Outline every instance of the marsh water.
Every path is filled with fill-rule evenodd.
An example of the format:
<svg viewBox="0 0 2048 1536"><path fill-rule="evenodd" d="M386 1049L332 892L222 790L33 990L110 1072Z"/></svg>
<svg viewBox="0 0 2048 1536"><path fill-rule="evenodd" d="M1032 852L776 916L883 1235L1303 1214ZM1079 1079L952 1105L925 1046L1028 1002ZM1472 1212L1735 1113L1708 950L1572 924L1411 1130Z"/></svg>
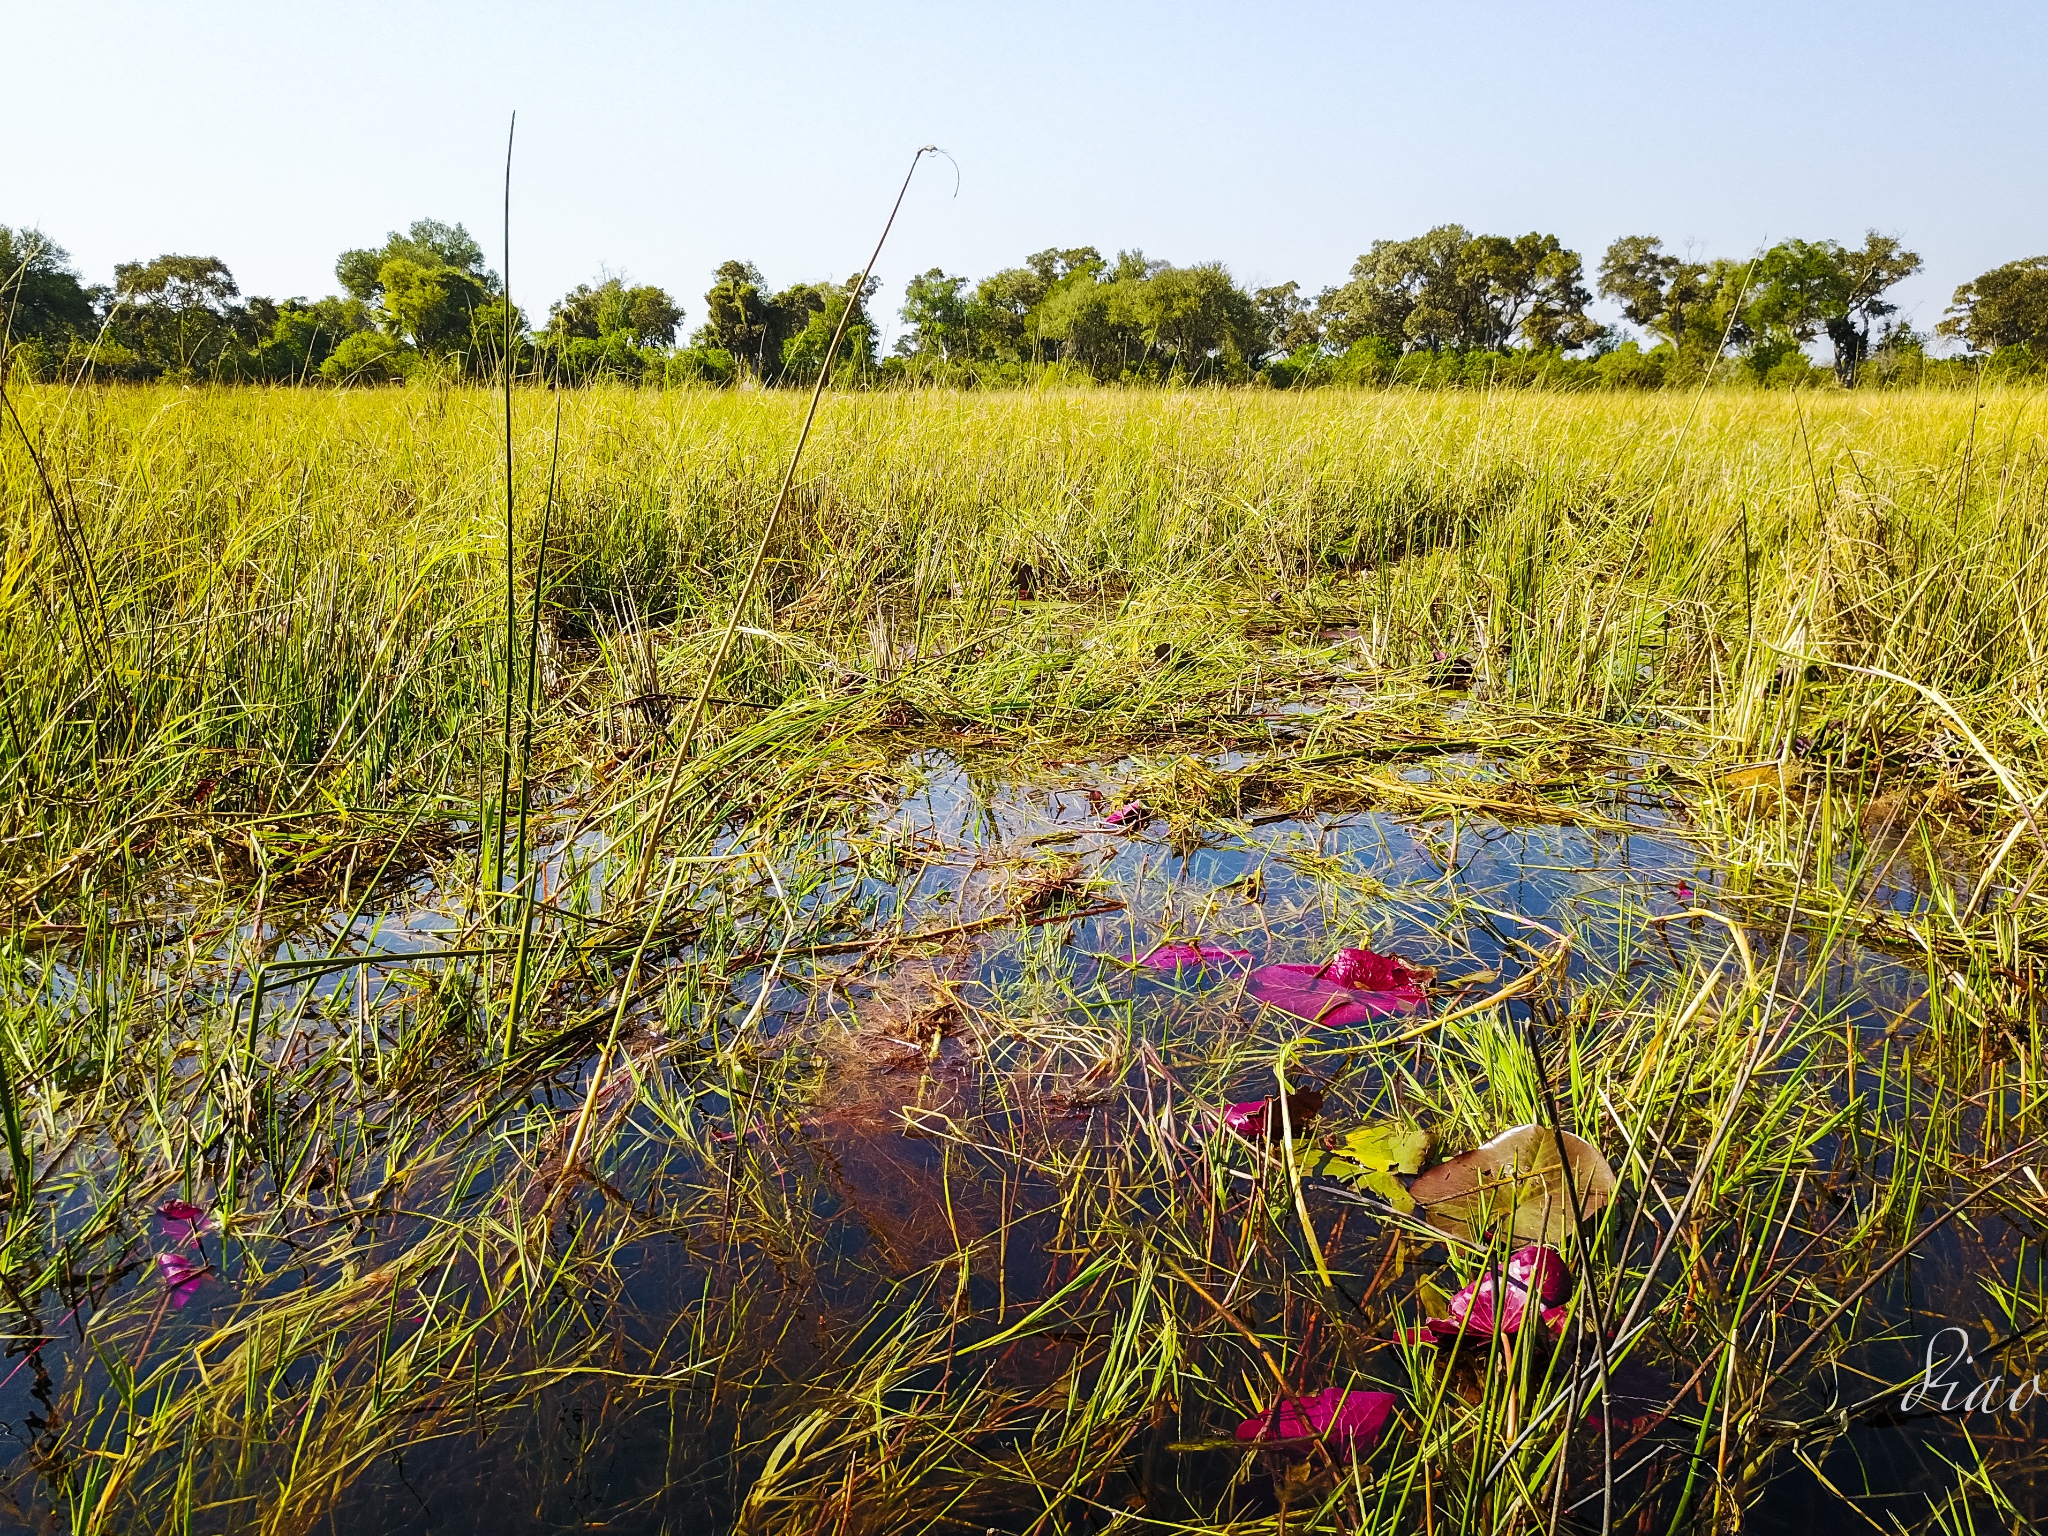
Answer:
<svg viewBox="0 0 2048 1536"><path fill-rule="evenodd" d="M861 820L820 834L819 856L839 873L793 897L763 868L788 930L827 911L847 942L745 971L702 1039L664 1038L633 1070L668 1077L663 1112L624 1106L594 1181L549 1216L567 1232L609 1217L623 1223L606 1288L557 1297L589 1337L612 1342L504 1416L450 1425L353 1468L309 1527L342 1531L713 1530L766 1518L747 1496L816 1383L896 1360L888 1392L931 1408L972 1392L1026 1396L1096 1346L1099 1321L1017 1329L1086 1270L1052 1163L1071 1169L1172 1114L1192 1157L1219 1105L1275 1092L1267 1038L1311 1035L1333 1127L1392 1110L1432 1068L1420 1044L1374 1049L1413 1019L1342 1033L1271 1018L1230 979L1132 965L1162 940L1193 937L1250 949L1253 963L1324 960L1337 945L1368 945L1434 969L1438 1011L1512 983L1556 932L1571 933L1570 978L1634 983L1648 999L1727 953L1727 928L1690 912L1719 909L1722 878L1675 806L1626 778L1546 818L1373 810L1273 811L1198 829L1125 806L1131 763L1053 765L1016 777L930 751ZM300 1283L273 1237L256 1256L228 1229L200 1238L208 1273L166 1305L155 1255L169 1244L160 1223L136 1222L116 1264L20 1298L0 1412L13 1451L9 1527L64 1530L78 1518L76 1470L58 1454L58 1408L85 1373L116 1383L147 1356L172 1356L251 1301L246 1275L284 1296ZM1890 1177L1858 1137L1928 1112L1912 1047L1929 1020L1925 962L1810 932L1750 924L1750 938L1777 991L1843 1044L1828 1092L1867 1107L1810 1144L1789 1225L1818 1232L1856 1184ZM1751 1490L1746 1529L1793 1532L1901 1522L1916 1530L1990 1442L2010 1448L2000 1493L2030 1519L2048 1512L2025 1447L2048 1423L2042 1409L1940 1413L1938 1403L1781 1444ZM2008 1298L2040 1292L2036 1234L2017 1207L1980 1202L1874 1286L1851 1320L1852 1348L1778 1386L1772 1412L1796 1420L1915 1377L1940 1330L1964 1327L1979 1344L2016 1325ZM1245 1408L1221 1382L1140 1439L1123 1488L979 1499L959 1527L1006 1531L1162 1528L1222 1509L1270 1512L1272 1493L1230 1453L1174 1448L1229 1435ZM1306 1201L1340 1298L1355 1298L1392 1249L1386 1214L1312 1179ZM405 1243L417 1219L375 1207L373 1188L304 1193L306 1243L348 1214L365 1268ZM1343 1320L1341 1299L1303 1350L1362 1363L1363 1380L1404 1392L1412 1385L1382 1320ZM1692 1364L1649 1348L1644 1369L1681 1411L1631 1453L1682 1465L1708 1400ZM458 918L424 885L354 936L392 954L431 946ZM315 983L336 1001L305 1028L350 1029L374 985L354 971ZM121 1306L153 1314L139 1355L103 1347L89 1324ZM479 1206L532 1172L509 1147L469 1165ZM1941 876L1903 863L1873 903L1916 911ZM756 1057L743 1083L702 1076L701 1061L743 1036ZM1996 1105L1953 1104L1959 1151ZM585 1071L545 1090L568 1115L590 1089ZM1950 1379L2015 1378L2018 1359L1959 1366ZM1400 1261L1421 1274L1442 1257L1411 1235ZM329 952L336 933L294 935L281 954ZM53 964L44 984L89 988L88 968ZM395 1298L374 1328L426 1327ZM1142 1225L1159 1194L1133 1188L1127 1220ZM1515 1001L1513 1028L1564 1028ZM1684 1168L1655 1170L1667 1210ZM1604 1150L1628 1182L1630 1150L1611 1137ZM1712 1246L1666 1264L1726 1262ZM231 1509L197 1527L236 1528ZM319 1372L303 1375L310 1419ZM1924 1191L1929 1216L1952 1191ZM1838 1284L1816 1258L1811 1283Z"/></svg>

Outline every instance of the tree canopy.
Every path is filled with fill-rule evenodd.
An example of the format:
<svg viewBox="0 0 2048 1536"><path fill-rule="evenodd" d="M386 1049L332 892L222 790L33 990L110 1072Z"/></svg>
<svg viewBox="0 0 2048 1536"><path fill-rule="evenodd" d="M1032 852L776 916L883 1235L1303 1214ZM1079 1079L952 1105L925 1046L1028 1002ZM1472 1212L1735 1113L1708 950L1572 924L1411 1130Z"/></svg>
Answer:
<svg viewBox="0 0 2048 1536"><path fill-rule="evenodd" d="M1583 285L1580 256L1562 246L1556 236L1534 232L1521 236L1475 235L1452 223L1411 239L1378 241L1354 264L1348 284L1324 294L1318 305L1328 338L1344 347L1371 338L1399 350L1507 352L1517 340L1536 350L1574 350L1600 338L1604 331L1584 313L1591 296Z"/></svg>
<svg viewBox="0 0 2048 1536"><path fill-rule="evenodd" d="M0 333L15 338L53 337L89 331L96 322L94 296L81 283L66 251L35 229L11 229L0 224Z"/></svg>
<svg viewBox="0 0 2048 1536"><path fill-rule="evenodd" d="M487 292L495 293L500 283L497 275L486 268L481 247L460 223L451 226L430 218L415 221L405 233L391 232L381 247L347 250L336 260L336 277L348 295L371 302L381 298L384 290L383 268L388 261L403 260L422 270L449 269L466 275Z"/></svg>
<svg viewBox="0 0 2048 1536"><path fill-rule="evenodd" d="M1790 240L1769 248L1756 263L1755 288L1750 304L1751 323L1760 334L1775 332L1803 344L1824 333L1834 348L1834 370L1843 384L1853 386L1870 348L1871 331L1876 322L1896 313L1897 306L1885 297L1886 291L1921 268L1921 256L1904 248L1900 241L1872 230L1859 250L1831 241Z"/></svg>
<svg viewBox="0 0 2048 1536"><path fill-rule="evenodd" d="M416 376L491 378L507 363L557 382L706 380L790 387L814 381L836 328L847 322L835 371L849 378L992 382L1041 376L1046 369L1105 383L1577 381L1634 388L1741 371L1767 383L1809 383L1829 375L1845 388L1959 365L1926 358L1926 340L1901 322L1893 290L1923 264L1899 237L1870 230L1859 244L1796 237L1746 257L1680 255L1649 233L1614 239L1598 261L1596 291L1620 313L1611 327L1594 320L1583 259L1552 233L1487 234L1453 224L1368 243L1343 282L1312 293L1293 280L1248 289L1219 261L1180 262L1089 245L1050 245L979 279L931 266L905 283L893 356L880 360L872 305L879 281L852 295L845 280L769 283L752 261L729 259L716 269L697 330L679 343L686 310L665 288L606 272L555 299L535 331L463 224L424 218L335 259L340 294L313 300L246 296L221 257L174 253L115 265L110 286L86 285L62 248L39 230L0 226L0 341L6 368L36 377L374 383ZM1936 333L2008 368L2048 369L2048 256L2003 264L1961 285Z"/></svg>
<svg viewBox="0 0 2048 1536"><path fill-rule="evenodd" d="M2048 256L2037 256L2003 264L1956 288L1948 315L1937 325L1937 333L1962 339L1975 353L1995 353L2005 349L2022 349L2038 360L2048 360Z"/></svg>

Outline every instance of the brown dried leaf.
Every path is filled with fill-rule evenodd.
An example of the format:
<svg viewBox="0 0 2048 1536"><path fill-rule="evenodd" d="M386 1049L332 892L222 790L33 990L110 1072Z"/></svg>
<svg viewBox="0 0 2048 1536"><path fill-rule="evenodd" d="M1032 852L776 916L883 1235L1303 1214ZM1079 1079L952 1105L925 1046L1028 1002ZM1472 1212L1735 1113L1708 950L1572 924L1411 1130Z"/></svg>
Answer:
<svg viewBox="0 0 2048 1536"><path fill-rule="evenodd" d="M1425 1208L1425 1218L1440 1230L1478 1241L1503 1228L1518 1238L1555 1245L1573 1230L1572 1212L1558 1146L1558 1134L1537 1125L1523 1125L1502 1133L1482 1145L1425 1171L1411 1182L1408 1193ZM1590 1217L1608 1205L1616 1185L1612 1169L1596 1147L1570 1133L1561 1133L1581 1216Z"/></svg>

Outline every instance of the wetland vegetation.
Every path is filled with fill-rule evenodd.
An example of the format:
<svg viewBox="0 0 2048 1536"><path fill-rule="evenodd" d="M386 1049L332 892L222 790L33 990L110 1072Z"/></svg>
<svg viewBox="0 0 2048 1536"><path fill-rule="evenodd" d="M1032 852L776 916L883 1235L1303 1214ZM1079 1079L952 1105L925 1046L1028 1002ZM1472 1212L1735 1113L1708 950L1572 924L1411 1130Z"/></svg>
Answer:
<svg viewBox="0 0 2048 1536"><path fill-rule="evenodd" d="M2023 1530L2042 1518L2043 1231L2048 475L2038 392L1037 391L867 393L828 400L782 519L761 542L804 403L774 390L536 390L492 391L431 378L385 392L15 384L0 468L0 1128L5 1130L5 1521L27 1530L999 1532ZM1539 1181L1543 1207L1475 1215L1408 1192L1514 1127L1598 1149ZM1381 1000L1289 1012L1265 969L1289 964ZM1940 1330L1966 1329L1972 1356L1926 1393Z"/></svg>

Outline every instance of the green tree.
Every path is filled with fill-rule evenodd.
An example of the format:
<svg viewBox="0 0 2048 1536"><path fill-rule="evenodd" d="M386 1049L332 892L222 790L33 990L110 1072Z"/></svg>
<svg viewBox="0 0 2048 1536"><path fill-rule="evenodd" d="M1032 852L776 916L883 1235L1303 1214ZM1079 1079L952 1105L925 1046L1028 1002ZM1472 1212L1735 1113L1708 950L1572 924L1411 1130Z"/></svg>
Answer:
<svg viewBox="0 0 2048 1536"><path fill-rule="evenodd" d="M2048 256L2038 256L2007 263L1984 273L1956 288L1950 309L1936 327L1937 333L1960 339L1974 352L1991 353L2022 346L2037 359L2048 359Z"/></svg>
<svg viewBox="0 0 2048 1536"><path fill-rule="evenodd" d="M370 302L383 295L382 271L386 262L402 259L421 269L449 268L467 275L494 294L500 285L497 275L486 268L481 247L460 223L450 226L431 218L414 222L406 233L391 232L382 247L344 251L336 261L336 275L345 293Z"/></svg>
<svg viewBox="0 0 2048 1536"><path fill-rule="evenodd" d="M379 267L376 284L388 332L410 343L425 357L443 357L471 352L480 311L490 302L490 292L480 280L466 271L444 264L424 265L408 257L391 257Z"/></svg>
<svg viewBox="0 0 2048 1536"><path fill-rule="evenodd" d="M906 283L904 302L898 314L912 329L898 341L896 350L900 355L933 357L949 363L972 359L976 354L979 308L976 299L965 292L967 278L948 275L935 266Z"/></svg>
<svg viewBox="0 0 2048 1536"><path fill-rule="evenodd" d="M247 302L251 320L261 326L261 334L247 360L242 376L276 382L293 382L321 372L326 361L349 337L376 329L377 313L361 299L330 296L310 303L297 297L274 304L256 298Z"/></svg>
<svg viewBox="0 0 2048 1536"><path fill-rule="evenodd" d="M1108 264L1095 247L1049 248L1031 255L1021 267L1004 269L980 281L974 294L982 329L983 355L1004 360L1038 362L1049 339L1058 350L1063 344L1046 331L1044 305L1057 288L1073 291L1092 288ZM1061 316L1059 323L1067 334L1072 335L1072 316ZM1085 335L1090 327L1084 317L1080 328Z"/></svg>
<svg viewBox="0 0 2048 1536"><path fill-rule="evenodd" d="M1254 301L1235 284L1221 262L1178 267L1162 263L1147 275L1135 280L1137 308L1148 349L1158 349L1168 367L1193 382L1230 372L1242 376L1261 358L1264 348L1264 324Z"/></svg>
<svg viewBox="0 0 2048 1536"><path fill-rule="evenodd" d="M148 262L119 263L114 270L117 307L114 328L123 342L133 348L151 368L189 377L215 364L241 339L246 311L238 304L239 290L230 270L218 258L167 254Z"/></svg>
<svg viewBox="0 0 2048 1536"><path fill-rule="evenodd" d="M402 234L393 231L381 247L344 251L336 262L336 276L349 296L377 306L378 324L397 349L351 340L349 358L336 365L352 378L400 375L411 370L395 361L400 349L455 365L479 377L493 372L504 349L508 309L499 275L486 268L481 247L463 226L423 218ZM516 348L524 354L524 316L511 308Z"/></svg>
<svg viewBox="0 0 2048 1536"><path fill-rule="evenodd" d="M706 295L707 320L694 339L698 345L728 353L740 370L756 378L763 378L770 369L771 358L768 345L774 317L768 300L761 292L763 280L759 270L750 262L731 260L721 264ZM779 342L772 361L780 365Z"/></svg>
<svg viewBox="0 0 2048 1536"><path fill-rule="evenodd" d="M1413 239L1376 241L1353 265L1349 282L1327 294L1322 305L1324 332L1333 345L1344 350L1364 340L1380 340L1403 352L1417 347L1433 351L1476 345L1480 330L1472 287L1462 266L1471 235L1461 226L1445 224Z"/></svg>
<svg viewBox="0 0 2048 1536"><path fill-rule="evenodd" d="M469 310L469 331L467 347L461 350L461 362L476 377L497 377L509 335L512 351L512 367L515 373L530 366L533 352L525 314L500 292Z"/></svg>
<svg viewBox="0 0 2048 1536"><path fill-rule="evenodd" d="M1681 337L1664 329L1670 317L1668 297L1686 264L1677 256L1663 251L1660 237L1640 235L1616 238L1607 248L1599 268L1598 287L1601 295L1618 302L1626 320L1646 330L1662 333L1676 344ZM1678 317L1678 326L1682 334L1683 316Z"/></svg>
<svg viewBox="0 0 2048 1536"><path fill-rule="evenodd" d="M1720 259L1709 262L1688 262L1663 250L1661 240L1653 236L1627 236L1610 243L1599 271L1599 292L1619 302L1625 319L1669 343L1677 353L1700 361L1726 345L1742 350L1754 340L1746 312L1754 275L1747 265Z"/></svg>
<svg viewBox="0 0 2048 1536"><path fill-rule="evenodd" d="M1093 248L1044 251L982 285L981 294L1008 300L1008 326L992 319L990 329L1008 328L1014 353L1021 357L1025 338L1034 359L1049 347L1057 361L1085 369L1100 379L1176 374L1190 380L1246 375L1268 349L1266 317L1219 262L1180 267L1128 249L1106 263Z"/></svg>
<svg viewBox="0 0 2048 1536"><path fill-rule="evenodd" d="M1824 332L1834 347L1834 372L1843 385L1853 387L1869 348L1873 324L1895 313L1898 307L1884 297L1889 288L1921 269L1921 258L1892 237L1869 231L1862 249L1851 249L1832 241L1789 240L1767 250L1757 263L1755 292L1749 307L1752 324L1761 333L1776 332L1805 344Z"/></svg>
<svg viewBox="0 0 2048 1536"><path fill-rule="evenodd" d="M398 381L410 376L419 366L419 355L398 339L380 330L369 330L348 335L320 365L321 377L334 384L372 384Z"/></svg>
<svg viewBox="0 0 2048 1536"><path fill-rule="evenodd" d="M1574 349L1598 338L1602 329L1584 313L1590 295L1583 285L1581 259L1553 236L1535 232L1519 237L1473 236L1460 225L1443 225L1412 239L1378 241L1353 265L1350 282L1324 296L1318 306L1328 341L1340 348L1375 339L1405 351L1506 351L1518 338L1535 349Z"/></svg>
<svg viewBox="0 0 2048 1536"><path fill-rule="evenodd" d="M1512 336L1517 335L1537 351L1574 351L1600 338L1605 330L1584 313L1591 296L1584 284L1580 255L1562 246L1556 236L1533 232L1517 238L1487 237L1476 243L1487 286L1486 308L1493 318L1496 350L1506 351Z"/></svg>
<svg viewBox="0 0 2048 1536"><path fill-rule="evenodd" d="M95 319L93 298L70 265L68 253L36 229L11 229L0 224L0 355L10 342L37 341L44 352L59 350L70 337L91 332Z"/></svg>
<svg viewBox="0 0 2048 1536"><path fill-rule="evenodd" d="M1027 260L1027 267L1048 283L1045 296L1028 317L1035 356L1042 343L1051 342L1058 361L1085 369L1101 380L1148 373L1160 340L1161 307L1144 289L1149 279L1168 265L1135 249L1120 251L1114 263L1104 261L1094 247L1042 251Z"/></svg>
<svg viewBox="0 0 2048 1536"><path fill-rule="evenodd" d="M1036 361L1040 342L1032 319L1051 285L1029 266L999 270L977 283L974 300L983 319L983 347L998 358L1019 361Z"/></svg>
<svg viewBox="0 0 2048 1536"><path fill-rule="evenodd" d="M552 336L600 340L619 335L637 347L672 347L685 312L664 289L650 285L628 286L622 278L607 276L595 285L579 284L551 308L548 329Z"/></svg>
<svg viewBox="0 0 2048 1536"><path fill-rule="evenodd" d="M1320 347L1323 336L1315 305L1302 297L1299 283L1291 280L1279 285L1258 288L1250 296L1261 327L1259 355L1255 362L1276 354L1293 354Z"/></svg>
<svg viewBox="0 0 2048 1536"><path fill-rule="evenodd" d="M871 279L858 295L851 294L846 286L830 283L796 284L771 299L770 337L780 337L781 377L791 383L814 383L834 333L850 302L854 307L833 366L835 376L871 372L877 365L874 327L865 307L880 286L879 279Z"/></svg>
<svg viewBox="0 0 2048 1536"><path fill-rule="evenodd" d="M1055 281L1025 318L1034 361L1048 343L1056 360L1085 369L1097 378L1114 379L1144 365L1151 349L1143 334L1149 317L1136 291L1144 278L1134 274L1133 253L1122 253L1117 269L1108 272L1107 280L1098 280L1098 269L1075 269ZM1136 257L1135 270L1142 272L1143 257Z"/></svg>
<svg viewBox="0 0 2048 1536"><path fill-rule="evenodd" d="M627 285L622 278L607 276L595 284L580 284L552 307L547 329L538 340L549 374L556 379L580 382L602 375L634 381L667 375L667 357L684 312L668 293L652 285Z"/></svg>

